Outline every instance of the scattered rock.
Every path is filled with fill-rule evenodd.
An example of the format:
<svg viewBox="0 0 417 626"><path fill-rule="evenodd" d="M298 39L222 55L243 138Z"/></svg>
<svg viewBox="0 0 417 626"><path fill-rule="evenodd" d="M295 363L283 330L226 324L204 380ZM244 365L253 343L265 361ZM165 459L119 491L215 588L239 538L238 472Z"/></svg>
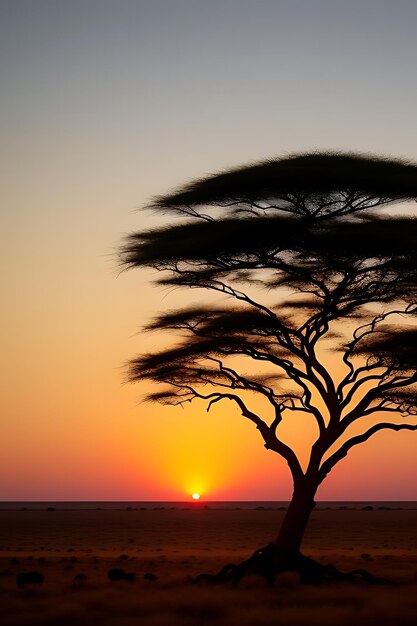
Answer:
<svg viewBox="0 0 417 626"><path fill-rule="evenodd" d="M123 554L119 556L119 560L128 560L129 558L129 556L125 554Z"/></svg>
<svg viewBox="0 0 417 626"><path fill-rule="evenodd" d="M131 572L127 573L124 569L120 568L113 568L108 571L107 576L110 582L114 582L122 580L125 580L130 582L134 582L136 577L135 573Z"/></svg>
<svg viewBox="0 0 417 626"><path fill-rule="evenodd" d="M368 553L363 553L360 555L363 560L372 560L372 558L370 554Z"/></svg>
<svg viewBox="0 0 417 626"><path fill-rule="evenodd" d="M107 576L109 580L113 582L125 579L126 575L126 571L120 568L113 568L109 570L108 571Z"/></svg>
<svg viewBox="0 0 417 626"><path fill-rule="evenodd" d="M146 574L145 572L144 578L145 580L154 581L158 580L158 576L152 573L148 572Z"/></svg>
<svg viewBox="0 0 417 626"><path fill-rule="evenodd" d="M39 585L43 584L44 580L44 575L40 573L35 571L29 572L21 572L17 574L16 579L16 583L18 587L23 588L27 584L34 584Z"/></svg>
<svg viewBox="0 0 417 626"><path fill-rule="evenodd" d="M107 577L111 582L115 582L119 580L127 580L132 583L135 582L136 576L133 572L127 572L119 567L114 567L107 572Z"/></svg>

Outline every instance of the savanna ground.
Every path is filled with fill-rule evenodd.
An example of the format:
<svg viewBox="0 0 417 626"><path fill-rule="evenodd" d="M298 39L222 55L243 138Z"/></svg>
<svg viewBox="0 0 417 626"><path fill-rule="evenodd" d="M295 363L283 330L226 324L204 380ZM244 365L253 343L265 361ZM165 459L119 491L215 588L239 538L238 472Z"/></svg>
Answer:
<svg viewBox="0 0 417 626"><path fill-rule="evenodd" d="M284 574L272 588L257 578L243 580L239 585L191 585L190 578L202 572L215 572L227 562L237 562L274 538L283 515L281 510L207 510L202 507L195 510L0 511L0 621L3 626L30 625L47 626L81 626L93 624L122 626L134 624L160 626L210 624L253 626L280 624L323 626L330 624L345 626L370 624L399 626L415 624L417 619L417 510L315 510L304 541L304 553L324 563L331 563L345 571L363 566L376 575L391 579L396 584L376 586L335 583L310 586L300 585L293 574ZM18 589L14 578L18 572L35 570L45 574L43 587ZM107 580L107 570L117 566L136 574L136 582L121 581L112 583ZM82 573L88 578L76 584L73 578ZM157 580L144 580L146 572L158 576Z"/></svg>

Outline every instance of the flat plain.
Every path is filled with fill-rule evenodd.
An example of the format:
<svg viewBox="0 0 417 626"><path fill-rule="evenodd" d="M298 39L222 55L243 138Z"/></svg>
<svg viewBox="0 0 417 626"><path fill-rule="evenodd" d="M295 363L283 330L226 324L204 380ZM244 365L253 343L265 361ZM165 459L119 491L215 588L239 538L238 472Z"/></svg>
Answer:
<svg viewBox="0 0 417 626"><path fill-rule="evenodd" d="M259 578L247 578L238 585L191 584L190 579L201 572L217 572L226 562L239 562L273 539L284 514L283 510L218 510L200 506L193 509L168 508L120 510L0 510L0 619L2 626L32 625L43 626L86 626L92 624L125 626L135 624L160 626L210 624L253 626L268 626L274 624L324 626L336 623L341 626L370 624L406 626L417 623L417 510L314 510L305 538L303 552L323 563L331 563L344 571L364 567L376 575L391 580L389 585L356 585L348 583L331 583L316 585L301 585L294 574L283 574L272 588ZM43 586L16 587L16 574L29 571L41 572L45 577ZM121 568L136 575L136 581L108 582L107 573L110 568ZM155 574L157 580L144 579L145 574Z"/></svg>

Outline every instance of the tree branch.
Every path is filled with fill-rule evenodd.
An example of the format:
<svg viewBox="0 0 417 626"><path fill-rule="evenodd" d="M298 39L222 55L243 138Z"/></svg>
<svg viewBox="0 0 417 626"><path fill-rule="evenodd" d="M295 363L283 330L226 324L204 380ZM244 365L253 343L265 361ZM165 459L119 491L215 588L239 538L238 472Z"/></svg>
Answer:
<svg viewBox="0 0 417 626"><path fill-rule="evenodd" d="M196 397L208 400L210 400L207 409L208 412L212 405L224 399L230 400L236 403L241 411L242 415L254 423L259 431L265 443L265 448L270 449L276 452L286 460L290 468L294 481L297 482L302 476L302 470L297 457L291 448L278 439L276 435L276 429L277 423L275 419L270 427L257 415L248 409L243 400L238 396L234 394L213 393L205 396L195 391Z"/></svg>
<svg viewBox="0 0 417 626"><path fill-rule="evenodd" d="M384 429L389 429L397 431L404 430L417 430L417 424L414 425L406 424L378 423L362 434L354 437L347 441L333 454L322 464L319 474L321 483L331 470L337 462L338 462L347 455L350 449L355 446L366 441L374 434Z"/></svg>

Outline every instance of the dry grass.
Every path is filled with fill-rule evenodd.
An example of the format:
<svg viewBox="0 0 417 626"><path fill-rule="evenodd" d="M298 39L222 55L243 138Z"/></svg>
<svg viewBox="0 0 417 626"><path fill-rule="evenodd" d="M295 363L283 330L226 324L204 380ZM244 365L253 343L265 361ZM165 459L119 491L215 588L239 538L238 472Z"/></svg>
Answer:
<svg viewBox="0 0 417 626"><path fill-rule="evenodd" d="M345 570L365 566L377 575L392 578L397 584L389 586L357 586L344 583L318 586L299 586L294 576L284 575L272 589L257 579L247 579L238 586L192 586L187 578L203 571L215 571L227 561L238 561L272 538L283 514L279 511L177 511L29 511L0 513L0 610L4 626L15 626L27 624L42 626L115 625L189 626L211 624L254 626L310 624L347 626L373 623L400 626L415 624L417 613L417 511L315 511L305 542L305 553ZM34 569L45 574L45 582L42 588L18 590L15 583L15 573ZM108 583L105 575L110 567L120 567L136 573L137 582ZM142 578L147 571L158 575L158 581L147 581ZM74 577L82 572L88 579L74 586ZM123 553L128 559L119 559Z"/></svg>

